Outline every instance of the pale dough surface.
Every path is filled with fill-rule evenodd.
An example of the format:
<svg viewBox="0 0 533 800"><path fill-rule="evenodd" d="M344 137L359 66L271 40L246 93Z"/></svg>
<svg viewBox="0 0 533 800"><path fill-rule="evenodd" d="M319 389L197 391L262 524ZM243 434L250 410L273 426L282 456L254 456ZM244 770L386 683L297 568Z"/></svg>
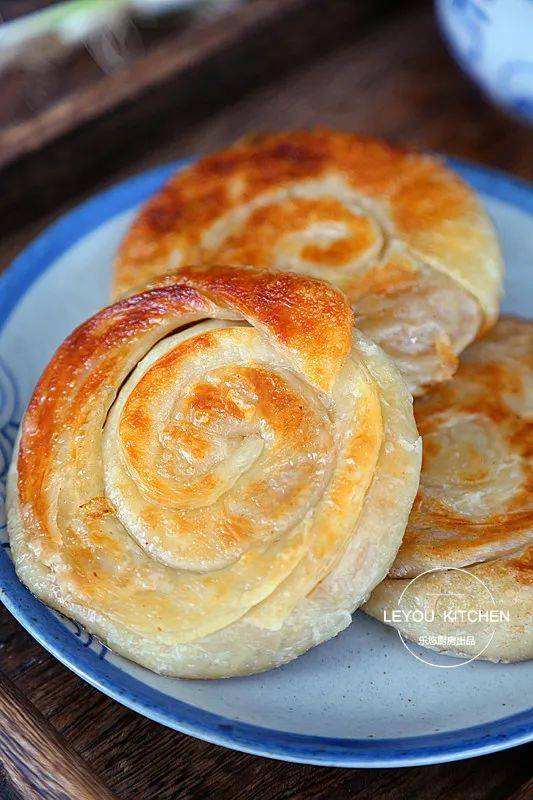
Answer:
<svg viewBox="0 0 533 800"><path fill-rule="evenodd" d="M454 374L458 354L481 332L487 330L497 319L502 285L502 259L493 226L472 189L436 157L396 149L381 141L352 134L327 131L301 131L251 137L176 174L142 209L122 243L115 265L115 297L137 289L161 274L194 263L245 264L291 271L330 281L346 293L356 313L358 327L395 359L411 390L417 394Z"/></svg>
<svg viewBox="0 0 533 800"><path fill-rule="evenodd" d="M185 677L212 678L253 673L279 665L338 633L350 623L351 615L388 572L400 544L419 479L421 449L409 394L398 372L381 350L353 328L352 310L341 294L326 284L297 275L222 268L184 270L148 290L102 310L76 330L58 350L40 380L25 415L9 479L8 499L10 543L18 575L39 598L81 623L115 651L159 673Z"/></svg>
<svg viewBox="0 0 533 800"><path fill-rule="evenodd" d="M508 623L457 626L443 619L434 623L398 623L401 632L412 639L427 635L474 634L478 643L486 640L494 628L494 636L482 657L494 661L512 661L533 658L533 322L509 317L501 319L487 337L471 346L462 356L460 368L452 380L415 402L415 417L422 437L424 454L420 486L403 542L388 578L374 591L364 610L381 620L395 608L411 579L427 570L439 569L418 579L405 594L401 608L447 609L441 595L459 594L456 602L468 609L502 610L510 615ZM449 567L465 568L484 583L477 581ZM458 652L475 655L477 643ZM492 602L483 583L494 597Z"/></svg>

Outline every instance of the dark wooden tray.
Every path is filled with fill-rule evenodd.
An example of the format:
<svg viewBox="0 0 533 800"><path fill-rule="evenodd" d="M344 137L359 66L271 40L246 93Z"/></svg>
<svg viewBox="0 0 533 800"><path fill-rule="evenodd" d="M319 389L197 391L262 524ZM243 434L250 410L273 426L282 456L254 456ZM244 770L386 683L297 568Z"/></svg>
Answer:
<svg viewBox="0 0 533 800"><path fill-rule="evenodd" d="M82 186L79 173L61 189L59 202L46 203L45 189L37 199L44 211L38 218L30 207L26 221L19 206L19 229L0 237L0 270L55 216L104 186L165 161L222 147L249 130L325 126L363 131L424 149L446 152L509 171L522 178L533 180L532 131L490 106L461 73L444 48L436 28L430 0L422 7L394 3L394 13L371 16L375 4L352 0L365 11L359 22L353 15L349 35L337 31L340 47L323 46L314 60L305 42L302 67L270 73L255 91L236 90L198 107L195 125L192 107L203 98L191 96L190 110L168 113L168 125L157 118L147 139L142 124L130 131L131 149L123 158L119 146L126 147L128 136L106 159L104 138L97 173L87 169ZM321 800L325 798L367 800L524 800L532 796L532 745L460 762L423 767L373 770L328 768L285 763L227 750L165 728L136 714L95 690L55 660L0 606L0 667L18 689L120 800L250 800ZM4 782L0 771L0 799L21 800L8 763ZM55 175L53 164L38 164L34 167L54 183ZM324 21L323 4L316 4L318 20ZM113 148L115 136L111 125L107 146ZM269 47L275 50L279 41L271 36ZM292 2L293 13L303 5ZM35 199L29 194L28 207Z"/></svg>
<svg viewBox="0 0 533 800"><path fill-rule="evenodd" d="M64 69L77 68L68 93L54 98L32 116L16 114L12 123L5 119L0 131L0 214L6 231L77 192L103 175L111 173L132 158L157 147L161 140L208 115L266 79L273 79L311 56L315 57L337 44L348 39L365 19L392 4L389 0L250 0L213 18L176 27L174 35L148 49L144 55L134 58L116 73L109 75L98 71L87 57L83 64L68 62ZM15 102L15 97L8 98L6 83L0 91L0 106Z"/></svg>

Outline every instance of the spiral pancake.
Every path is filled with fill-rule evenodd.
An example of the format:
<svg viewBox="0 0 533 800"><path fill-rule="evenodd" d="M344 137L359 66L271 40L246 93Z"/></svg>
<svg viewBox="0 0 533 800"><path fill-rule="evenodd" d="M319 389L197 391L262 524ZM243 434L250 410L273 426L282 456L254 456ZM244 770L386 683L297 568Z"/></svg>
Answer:
<svg viewBox="0 0 533 800"><path fill-rule="evenodd" d="M466 592L468 608L497 608L509 612L510 624L498 623L492 642L482 657L492 660L520 660L533 657L533 322L509 317L502 319L485 339L471 346L462 356L460 368L452 380L415 403L415 417L425 445L420 487L401 548L387 579L374 591L364 610L383 621L385 611L395 608L409 580L428 570L439 569L416 580L408 596L413 608L433 608L441 593ZM481 579L493 595L494 602L489 602L487 591L468 576L449 568L467 568L469 573ZM427 632L423 626L408 625L399 630L413 639ZM431 625L432 634L454 633L453 626L440 623ZM460 649L459 654L474 654L474 646ZM489 631L480 624L478 640Z"/></svg>
<svg viewBox="0 0 533 800"><path fill-rule="evenodd" d="M481 332L489 328L497 318L502 276L502 260L493 228L471 189L436 158L394 149L382 142L349 134L320 131L286 133L252 137L179 173L143 208L123 242L116 261L114 290L117 296L137 288L162 273L192 263L250 264L293 271L330 281L346 293L356 313L358 326L395 359L412 392L421 393L430 385L450 377L457 367L457 355Z"/></svg>
<svg viewBox="0 0 533 800"><path fill-rule="evenodd" d="M420 447L409 398L399 374L379 348L354 330L350 305L335 289L318 281L289 274L223 267L187 269L103 310L81 326L63 343L43 374L25 415L9 481L9 536L18 575L38 597L80 622L116 651L160 673L188 677L217 677L258 672L289 660L348 626L351 614L389 570L399 546L419 479Z"/></svg>

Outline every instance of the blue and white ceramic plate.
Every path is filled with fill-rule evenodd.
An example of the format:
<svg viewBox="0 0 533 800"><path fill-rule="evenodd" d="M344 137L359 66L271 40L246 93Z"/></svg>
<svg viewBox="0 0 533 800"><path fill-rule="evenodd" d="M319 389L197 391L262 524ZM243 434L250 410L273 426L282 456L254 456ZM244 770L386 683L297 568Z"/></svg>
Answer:
<svg viewBox="0 0 533 800"><path fill-rule="evenodd" d="M152 194L176 168L175 163L140 175L95 197L58 221L29 246L0 279L0 541L0 585L3 602L22 625L63 663L100 690L133 709L165 725L224 746L289 761L329 765L368 767L428 764L479 755L523 743L533 738L533 664L495 665L477 661L456 669L438 669L419 662L405 650L395 632L358 612L348 630L290 664L258 676L220 681L186 681L160 677L114 654L78 626L45 607L17 580L9 555L3 505L6 472L19 419L39 375L59 343L75 326L107 302L111 263L116 248L139 204ZM533 188L503 175L465 164L453 164L482 195L498 226L509 270L504 310L530 315L533 275Z"/></svg>

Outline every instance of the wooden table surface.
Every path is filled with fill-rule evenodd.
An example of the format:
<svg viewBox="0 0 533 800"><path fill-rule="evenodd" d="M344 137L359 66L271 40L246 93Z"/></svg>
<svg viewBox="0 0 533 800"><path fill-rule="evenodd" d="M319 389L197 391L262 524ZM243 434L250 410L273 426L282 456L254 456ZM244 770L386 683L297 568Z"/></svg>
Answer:
<svg viewBox="0 0 533 800"><path fill-rule="evenodd" d="M114 172L111 163L106 179L94 185L93 192L144 168L191 153L210 151L249 131L321 125L357 130L387 137L397 142L457 155L533 179L533 131L490 107L461 74L442 45L429 8L421 6L394 17L381 18L362 27L354 41L247 94L235 104L182 131L174 126L156 147L147 146L144 157ZM0 611L0 667L122 800L165 800L169 798L269 799L308 798L453 798L527 798L533 751L526 747L449 765L389 770L352 770L293 765L229 751L171 731L132 712L85 684L42 649L2 607ZM17 252L47 224L81 199L82 195L0 239L0 267L6 267ZM0 779L0 798L17 798L7 781Z"/></svg>

